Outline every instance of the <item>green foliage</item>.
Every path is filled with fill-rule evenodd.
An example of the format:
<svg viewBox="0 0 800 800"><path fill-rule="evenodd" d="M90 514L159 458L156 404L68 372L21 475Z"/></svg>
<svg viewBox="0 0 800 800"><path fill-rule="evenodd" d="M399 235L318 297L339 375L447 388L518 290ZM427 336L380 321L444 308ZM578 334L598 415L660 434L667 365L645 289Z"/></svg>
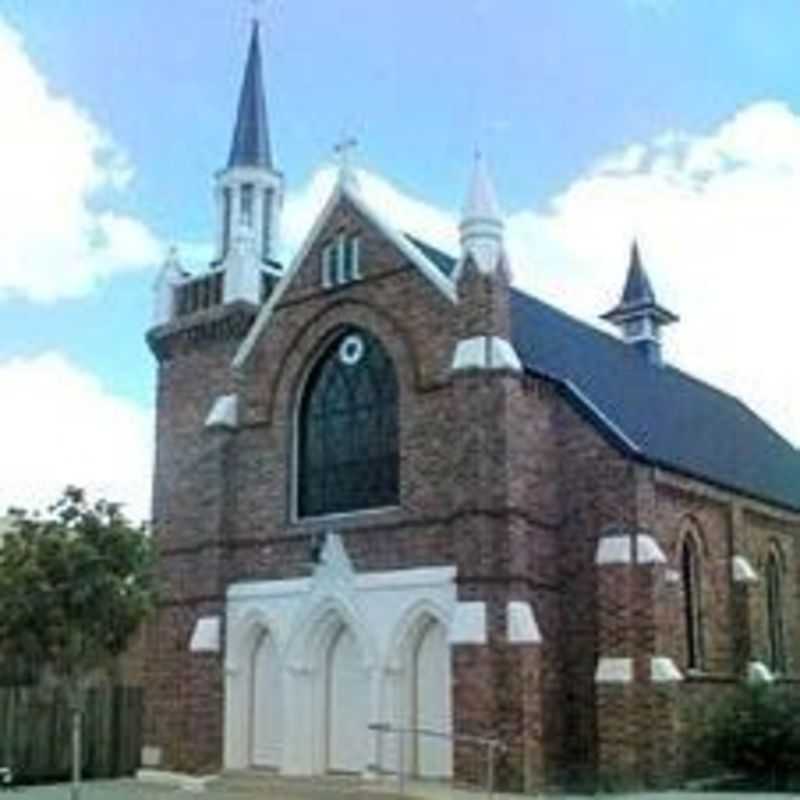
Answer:
<svg viewBox="0 0 800 800"><path fill-rule="evenodd" d="M718 762L732 771L743 774L753 787L788 788L800 784L800 695L796 690L765 684L744 687L719 707L711 722L711 753Z"/></svg>
<svg viewBox="0 0 800 800"><path fill-rule="evenodd" d="M12 510L13 530L4 536L0 550L0 652L22 654L51 669L71 690L77 690L83 678L121 653L154 604L152 543L143 528L130 524L116 504L103 500L90 503L81 489L69 487L46 515Z"/></svg>

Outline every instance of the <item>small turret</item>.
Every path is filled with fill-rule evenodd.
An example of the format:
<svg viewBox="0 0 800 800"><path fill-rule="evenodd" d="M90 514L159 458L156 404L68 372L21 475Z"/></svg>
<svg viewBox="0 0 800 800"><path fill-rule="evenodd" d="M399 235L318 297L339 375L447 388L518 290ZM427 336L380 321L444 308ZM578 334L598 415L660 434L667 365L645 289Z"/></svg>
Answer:
<svg viewBox="0 0 800 800"><path fill-rule="evenodd" d="M503 260L503 241L504 225L492 181L484 159L478 151L475 158L472 177L464 205L460 227L462 251L462 262L471 256L480 272L486 275L494 274Z"/></svg>
<svg viewBox="0 0 800 800"><path fill-rule="evenodd" d="M662 361L661 329L665 326L678 321L679 317L657 303L653 289L642 263L638 243L634 240L631 249L630 263L622 296L618 304L600 317L610 322L619 328L625 341L632 345L646 357L651 363L660 365Z"/></svg>
<svg viewBox="0 0 800 800"><path fill-rule="evenodd" d="M157 326L169 323L175 311L174 304L175 287L187 278L188 274L182 267L177 247L171 246L168 251L166 258L157 275L154 285L155 299L154 303L152 325Z"/></svg>

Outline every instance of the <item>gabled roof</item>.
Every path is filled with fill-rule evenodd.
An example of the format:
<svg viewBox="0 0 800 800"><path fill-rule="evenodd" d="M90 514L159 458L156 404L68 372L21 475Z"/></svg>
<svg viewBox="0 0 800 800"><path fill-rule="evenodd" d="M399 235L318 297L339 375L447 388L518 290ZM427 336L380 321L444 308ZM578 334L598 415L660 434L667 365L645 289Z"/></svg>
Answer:
<svg viewBox="0 0 800 800"><path fill-rule="evenodd" d="M635 348L518 290L511 290L512 342L527 371L555 381L573 403L628 455L800 512L800 453L739 400L672 367L650 363ZM456 260L440 252L436 258L429 251L429 257L438 263L455 265ZM436 250L425 244L426 251Z"/></svg>
<svg viewBox="0 0 800 800"><path fill-rule="evenodd" d="M249 167L273 168L263 80L258 23L254 20L243 82L241 87L236 122L228 162L228 168L244 166Z"/></svg>
<svg viewBox="0 0 800 800"><path fill-rule="evenodd" d="M235 370L243 367L268 324L276 307L283 297L324 227L342 200L346 199L352 206L407 258L410 263L452 303L457 303L457 294L449 275L442 269L443 260L450 257L431 247L425 245L395 229L378 211L368 204L360 192L357 182L340 179L286 271L261 309L253 325L234 356L232 366ZM433 253L437 254L438 261L431 260Z"/></svg>

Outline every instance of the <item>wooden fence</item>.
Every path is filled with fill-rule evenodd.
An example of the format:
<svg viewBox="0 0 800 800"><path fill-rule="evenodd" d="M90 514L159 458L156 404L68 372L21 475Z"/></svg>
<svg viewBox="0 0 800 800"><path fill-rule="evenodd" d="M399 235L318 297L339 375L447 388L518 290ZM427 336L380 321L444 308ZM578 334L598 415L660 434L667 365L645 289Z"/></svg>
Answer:
<svg viewBox="0 0 800 800"><path fill-rule="evenodd" d="M22 782L41 782L66 778L70 771L70 710L63 693L38 687L2 687L0 691L0 766L9 766L14 772L15 780ZM131 773L137 769L141 750L142 728L142 689L138 687L109 686L91 689L87 695L83 725L83 769L86 777L114 777Z"/></svg>

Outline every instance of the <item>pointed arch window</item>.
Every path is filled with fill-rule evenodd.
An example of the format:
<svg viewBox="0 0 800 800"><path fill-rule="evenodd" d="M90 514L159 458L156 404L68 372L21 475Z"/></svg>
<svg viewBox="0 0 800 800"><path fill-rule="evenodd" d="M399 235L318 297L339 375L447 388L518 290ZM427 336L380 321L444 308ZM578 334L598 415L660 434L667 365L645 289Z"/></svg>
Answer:
<svg viewBox="0 0 800 800"><path fill-rule="evenodd" d="M783 576L779 554L773 549L769 554L766 565L766 594L769 654L770 667L773 672L785 672L785 648L783 610L783 595L782 588Z"/></svg>
<svg viewBox="0 0 800 800"><path fill-rule="evenodd" d="M334 337L312 370L299 407L298 432L299 436L298 513L301 517L350 512L394 505L398 500L398 390L395 370L385 350L376 338L358 328L347 328Z"/></svg>
<svg viewBox="0 0 800 800"><path fill-rule="evenodd" d="M702 600L701 555L697 538L690 532L685 535L681 546L680 559L680 566L683 594L683 601L684 623L686 642L686 663L688 669L702 669L704 660Z"/></svg>

